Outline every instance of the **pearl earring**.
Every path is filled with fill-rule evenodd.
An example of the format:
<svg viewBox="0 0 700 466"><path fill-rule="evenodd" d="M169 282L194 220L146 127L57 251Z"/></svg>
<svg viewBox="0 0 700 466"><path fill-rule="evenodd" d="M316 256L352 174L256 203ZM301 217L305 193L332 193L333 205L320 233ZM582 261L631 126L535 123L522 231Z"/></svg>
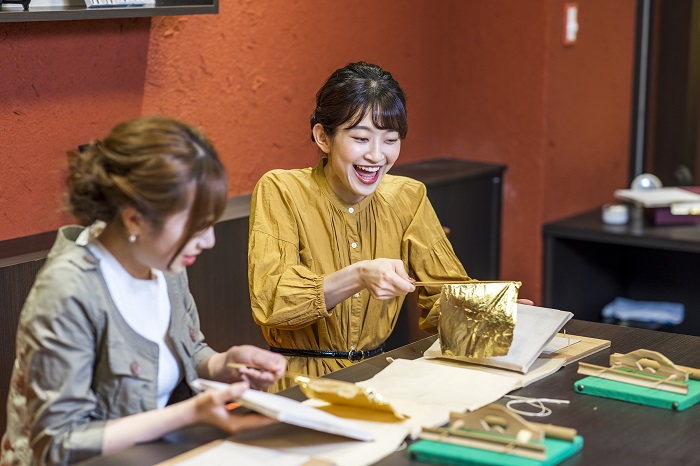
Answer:
<svg viewBox="0 0 700 466"><path fill-rule="evenodd" d="M128 241L131 243L135 243L136 239L137 239L136 235L132 234L128 237Z"/></svg>

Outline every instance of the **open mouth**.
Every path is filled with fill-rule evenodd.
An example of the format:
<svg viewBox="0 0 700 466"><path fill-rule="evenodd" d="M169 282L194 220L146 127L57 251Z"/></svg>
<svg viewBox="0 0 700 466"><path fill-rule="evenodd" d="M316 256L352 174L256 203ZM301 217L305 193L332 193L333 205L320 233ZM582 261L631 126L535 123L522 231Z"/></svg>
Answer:
<svg viewBox="0 0 700 466"><path fill-rule="evenodd" d="M381 171L381 166L368 166L354 165L355 172L358 178L362 183L370 185L375 183L379 178Z"/></svg>

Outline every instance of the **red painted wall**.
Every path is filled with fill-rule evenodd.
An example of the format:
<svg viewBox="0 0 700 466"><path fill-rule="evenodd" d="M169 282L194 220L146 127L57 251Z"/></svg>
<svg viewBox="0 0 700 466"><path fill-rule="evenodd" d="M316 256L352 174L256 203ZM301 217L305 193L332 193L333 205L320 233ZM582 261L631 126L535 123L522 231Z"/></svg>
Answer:
<svg viewBox="0 0 700 466"><path fill-rule="evenodd" d="M541 223L606 202L614 189L626 184L633 51L635 0L579 0L581 29L577 46L561 47L562 0L442 0L329 2L318 0L221 0L220 14L146 19L31 23L0 23L0 125L3 129L0 156L0 240L51 230L71 219L60 210L66 150L95 137L103 136L116 122L142 114L162 113L201 125L218 148L229 171L232 195L250 192L256 180L268 169L310 166L319 157L309 140L308 118L314 104L314 93L331 71L351 61L367 60L391 70L408 94L410 130L399 163L444 156L508 164L505 191L502 276L524 281L521 295L538 300L541 292Z"/></svg>
<svg viewBox="0 0 700 466"><path fill-rule="evenodd" d="M145 18L140 20L68 21L24 23L0 23L0 125L2 137L0 144L0 240L52 230L71 219L63 210L61 201L66 173L66 151L103 133L120 120L141 115L151 21Z"/></svg>

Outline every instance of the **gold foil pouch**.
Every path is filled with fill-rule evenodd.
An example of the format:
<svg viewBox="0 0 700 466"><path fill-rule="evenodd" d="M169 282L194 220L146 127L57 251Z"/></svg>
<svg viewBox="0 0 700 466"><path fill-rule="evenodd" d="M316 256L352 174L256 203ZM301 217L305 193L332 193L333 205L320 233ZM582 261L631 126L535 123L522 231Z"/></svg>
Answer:
<svg viewBox="0 0 700 466"><path fill-rule="evenodd" d="M358 386L354 383L322 378L312 378L296 375L295 380L304 394L308 398L323 401L335 406L349 407L355 411L359 408L376 412L376 416L368 416L374 420L393 422L406 419L407 417L395 411L392 406L371 388ZM335 412L343 417L342 414Z"/></svg>
<svg viewBox="0 0 700 466"><path fill-rule="evenodd" d="M465 283L443 284L440 304L441 310L438 329L442 354L447 357L481 358L507 355L512 341L517 315L517 297L521 282L505 281L474 281Z"/></svg>

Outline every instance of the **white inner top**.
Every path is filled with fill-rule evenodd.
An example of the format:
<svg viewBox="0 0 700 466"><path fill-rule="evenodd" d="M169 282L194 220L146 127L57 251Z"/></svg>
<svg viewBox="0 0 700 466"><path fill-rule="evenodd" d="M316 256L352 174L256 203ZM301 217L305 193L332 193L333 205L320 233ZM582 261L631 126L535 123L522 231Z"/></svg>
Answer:
<svg viewBox="0 0 700 466"><path fill-rule="evenodd" d="M179 365L165 340L171 317L171 308L166 281L161 270L151 269L151 279L145 280L132 277L121 264L96 238L103 225L95 224L83 231L76 241L77 244L87 245L88 249L99 259L99 266L113 300L118 310L129 326L141 336L157 344L159 348L157 391L157 406L163 409L180 379L180 370Z"/></svg>

